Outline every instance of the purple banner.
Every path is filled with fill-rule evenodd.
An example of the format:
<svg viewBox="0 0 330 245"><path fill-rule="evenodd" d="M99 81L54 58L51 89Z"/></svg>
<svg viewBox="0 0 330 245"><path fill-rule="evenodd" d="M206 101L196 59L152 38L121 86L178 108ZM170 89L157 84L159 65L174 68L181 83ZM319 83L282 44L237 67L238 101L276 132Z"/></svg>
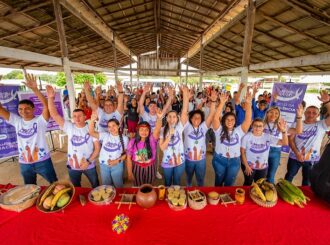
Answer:
<svg viewBox="0 0 330 245"><path fill-rule="evenodd" d="M19 91L18 96L20 100L27 99L31 100L34 103L35 107L35 116L40 115L42 114L43 106L42 104L35 94L31 91L28 92L20 92ZM54 102L57 110L60 116L64 117L64 112L62 103L61 94L60 90L56 90ZM51 118L50 119L47 126L47 131L58 130L59 128L58 124ZM42 90L42 94L47 98L46 92Z"/></svg>
<svg viewBox="0 0 330 245"><path fill-rule="evenodd" d="M15 127L9 124L7 124L4 118L0 117L0 158L6 158L16 156L18 155L17 140ZM10 112L17 113L18 103L18 98L17 93L20 87L18 86L8 86L0 85L0 100L1 104L4 108Z"/></svg>
<svg viewBox="0 0 330 245"><path fill-rule="evenodd" d="M303 101L305 93L307 88L307 84L285 83L275 83L273 87L273 89L272 94L276 94L278 95L276 104L280 109L281 113L281 117L287 122L288 127L290 127L296 120L296 110L299 104ZM287 147L282 147L282 151L289 153L289 146L285 146Z"/></svg>

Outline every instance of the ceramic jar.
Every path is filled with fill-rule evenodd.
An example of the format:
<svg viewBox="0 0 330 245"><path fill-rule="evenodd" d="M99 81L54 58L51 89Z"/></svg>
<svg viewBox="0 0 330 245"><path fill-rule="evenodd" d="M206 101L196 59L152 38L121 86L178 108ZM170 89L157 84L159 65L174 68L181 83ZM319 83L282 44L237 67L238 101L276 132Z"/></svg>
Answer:
<svg viewBox="0 0 330 245"><path fill-rule="evenodd" d="M155 205L155 204L157 200L157 195L155 190L154 190L152 185L148 184L145 184L141 185L138 192L136 196L136 200L137 204L143 208L149 208Z"/></svg>

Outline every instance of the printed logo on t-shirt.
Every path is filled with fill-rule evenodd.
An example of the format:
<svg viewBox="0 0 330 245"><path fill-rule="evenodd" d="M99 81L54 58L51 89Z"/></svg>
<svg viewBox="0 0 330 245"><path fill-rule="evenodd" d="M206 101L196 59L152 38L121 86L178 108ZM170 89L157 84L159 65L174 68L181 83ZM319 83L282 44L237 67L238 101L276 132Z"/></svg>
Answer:
<svg viewBox="0 0 330 245"><path fill-rule="evenodd" d="M280 133L280 131L274 129L273 131L272 129L272 131L266 128L264 129L264 133L266 133L276 137L278 137Z"/></svg>
<svg viewBox="0 0 330 245"><path fill-rule="evenodd" d="M302 140L305 140L310 138L316 135L317 131L317 126L313 126L313 127L308 129L304 131L300 134L297 135L298 138Z"/></svg>
<svg viewBox="0 0 330 245"><path fill-rule="evenodd" d="M265 152L269 149L270 143L268 140L266 143L267 144L261 143L262 144L255 143L252 141L250 141L250 151L256 154L260 154Z"/></svg>
<svg viewBox="0 0 330 245"><path fill-rule="evenodd" d="M240 138L238 134L236 133L235 135L231 136L230 137L230 142L228 142L228 141L225 137L225 140L223 142L224 145L229 146L233 146L239 143L239 138Z"/></svg>
<svg viewBox="0 0 330 245"><path fill-rule="evenodd" d="M198 133L196 136L195 132L192 131L188 136L189 138L194 140L198 140L204 137L204 134L202 130L199 132Z"/></svg>
<svg viewBox="0 0 330 245"><path fill-rule="evenodd" d="M23 128L21 129L17 132L18 136L22 137L23 138L29 138L33 136L33 135L37 133L37 123L33 123L33 127L31 128L25 129Z"/></svg>
<svg viewBox="0 0 330 245"><path fill-rule="evenodd" d="M84 136L82 136L72 135L71 142L73 146L80 146L84 144L88 144L87 143L90 138L90 134L89 133Z"/></svg>
<svg viewBox="0 0 330 245"><path fill-rule="evenodd" d="M103 145L103 149L107 151L108 152L116 152L120 150L122 146L120 144L109 142L107 142L107 143Z"/></svg>
<svg viewBox="0 0 330 245"><path fill-rule="evenodd" d="M168 146L172 147L178 144L180 140L180 136L178 132L176 132L176 134L172 136L171 135L171 139L168 145Z"/></svg>

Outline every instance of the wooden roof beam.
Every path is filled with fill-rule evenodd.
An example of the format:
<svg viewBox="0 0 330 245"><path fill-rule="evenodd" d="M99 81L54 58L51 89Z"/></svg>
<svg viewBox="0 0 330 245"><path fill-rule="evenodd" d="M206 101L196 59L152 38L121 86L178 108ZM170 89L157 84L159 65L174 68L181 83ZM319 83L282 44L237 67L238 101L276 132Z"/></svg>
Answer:
<svg viewBox="0 0 330 245"><path fill-rule="evenodd" d="M144 18L148 16L153 16L152 9L148 10L150 11L144 11L136 13L128 14L130 15L120 16L120 17L108 20L107 23L116 25L117 24L121 24L126 23L127 25L127 21L134 21L140 19L138 18L141 14L143 17ZM133 17L137 17L135 18L137 19L131 20L128 19ZM123 21L123 23L114 23L116 22L120 22Z"/></svg>
<svg viewBox="0 0 330 245"><path fill-rule="evenodd" d="M244 39L243 49L242 66L244 67L248 66L250 63L250 57L252 48L252 44L254 27L256 10L256 6L254 1L253 0L249 0L248 6L247 9L246 21Z"/></svg>
<svg viewBox="0 0 330 245"><path fill-rule="evenodd" d="M110 15L121 12L134 8L146 5L153 2L153 0L147 0L149 1L145 1L145 2L133 5L123 8L113 11L109 12L110 13L102 16L104 18ZM100 7L95 10L97 10L107 8L111 5L116 5L119 3L117 2L114 2L107 4Z"/></svg>
<svg viewBox="0 0 330 245"><path fill-rule="evenodd" d="M287 24L281 22L277 20L272 17L268 16L264 14L262 14L262 17L269 21L274 23L290 31L291 32L298 34L307 38L319 44L320 45L324 46L327 48L329 47L330 43L325 42L321 40L317 37L311 35L303 31L297 30L297 29L292 27Z"/></svg>
<svg viewBox="0 0 330 245"><path fill-rule="evenodd" d="M60 0L60 3L73 14L81 20L88 26L93 30L99 34L99 35L110 43L115 41L117 49L121 52L127 56L131 56L134 57L135 55L118 36L114 32L104 21L85 1L81 0Z"/></svg>
<svg viewBox="0 0 330 245"><path fill-rule="evenodd" d="M325 10L323 11L322 11L311 6L304 2L306 2L307 1L288 0L281 0L283 1L290 6L299 11L319 21L328 26L330 26L330 17Z"/></svg>
<svg viewBox="0 0 330 245"><path fill-rule="evenodd" d="M238 20L242 18L245 14L244 8L247 4L249 0L232 0L222 12L219 15L213 23L207 28L199 39L192 45L184 56L184 58L190 58L197 54L200 50L201 46L200 44L202 38L203 41L203 46L205 46L217 37L231 26ZM262 0L256 0L259 2Z"/></svg>

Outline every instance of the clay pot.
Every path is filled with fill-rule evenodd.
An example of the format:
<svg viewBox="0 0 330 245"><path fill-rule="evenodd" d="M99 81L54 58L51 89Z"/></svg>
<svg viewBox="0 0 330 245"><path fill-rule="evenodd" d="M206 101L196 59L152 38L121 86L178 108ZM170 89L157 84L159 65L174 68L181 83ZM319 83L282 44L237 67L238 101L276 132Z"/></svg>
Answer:
<svg viewBox="0 0 330 245"><path fill-rule="evenodd" d="M157 200L157 195L152 185L148 184L145 184L141 185L139 190L136 196L136 200L137 204L143 208L149 208L155 205L155 204Z"/></svg>

